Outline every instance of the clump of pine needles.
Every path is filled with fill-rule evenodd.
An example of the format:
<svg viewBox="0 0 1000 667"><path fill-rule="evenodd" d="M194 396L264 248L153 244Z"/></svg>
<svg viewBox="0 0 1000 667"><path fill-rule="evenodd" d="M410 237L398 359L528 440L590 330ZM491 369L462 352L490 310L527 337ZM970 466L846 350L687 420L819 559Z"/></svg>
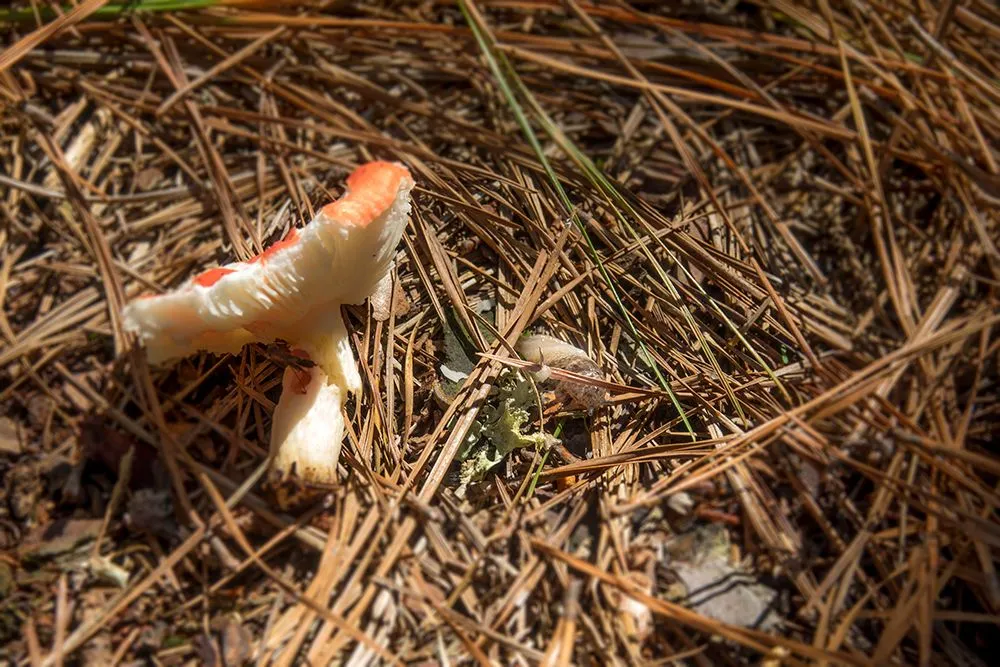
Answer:
<svg viewBox="0 0 1000 667"><path fill-rule="evenodd" d="M998 396L1000 237L1000 11L986 0L685 3L473 0L416 2L82 1L73 5L27 2L0 12L0 124L0 655L22 664L640 664L988 664L1000 624ZM413 216L396 261L396 293L385 320L359 305L346 313L366 387L350 404L341 483L312 504L282 513L260 475L284 357L265 346L150 369L121 328L120 309L130 298L176 286L194 271L257 253L334 197L351 167L374 158L404 161L418 180ZM545 446L517 448L459 491L456 470L482 415L498 413L496 385L531 381L516 424ZM514 351L524 333L546 333L581 348L605 374L602 380L527 364ZM750 580L721 606L697 597L693 581ZM609 397L601 406L580 406L557 389L561 381L592 383Z"/></svg>

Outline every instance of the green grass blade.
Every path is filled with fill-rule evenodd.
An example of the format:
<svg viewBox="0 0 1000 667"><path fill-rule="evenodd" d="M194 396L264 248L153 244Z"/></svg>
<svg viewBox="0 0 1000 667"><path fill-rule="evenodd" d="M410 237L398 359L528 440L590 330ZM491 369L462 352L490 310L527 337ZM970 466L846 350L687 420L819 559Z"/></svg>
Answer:
<svg viewBox="0 0 1000 667"><path fill-rule="evenodd" d="M503 54L495 52L491 41L484 32L482 27L470 11L466 0L460 0L459 5L496 80L509 105L522 132L536 154L562 203L567 213L580 231L587 245L588 250L626 323L627 328L638 346L643 360L653 371L661 387L666 391L692 438L696 440L696 435L682 406L636 328L632 315L625 306L610 275L560 181L543 150L518 99L500 65L499 58L509 66ZM526 89L514 71L512 79L522 91Z"/></svg>

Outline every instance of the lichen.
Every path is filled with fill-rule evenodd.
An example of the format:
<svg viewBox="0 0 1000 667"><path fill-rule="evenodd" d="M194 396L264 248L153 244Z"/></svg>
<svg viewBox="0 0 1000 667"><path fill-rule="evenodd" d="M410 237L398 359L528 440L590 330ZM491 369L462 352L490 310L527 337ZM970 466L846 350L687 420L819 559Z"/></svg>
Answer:
<svg viewBox="0 0 1000 667"><path fill-rule="evenodd" d="M509 376L502 381L489 403L480 410L479 417L472 426L458 455L461 465L459 478L462 487L473 481L481 480L487 472L502 462L508 454L516 449L528 447L544 447L548 441L543 431L525 432L525 428L531 421L530 409L534 404L531 384L526 379L512 380Z"/></svg>

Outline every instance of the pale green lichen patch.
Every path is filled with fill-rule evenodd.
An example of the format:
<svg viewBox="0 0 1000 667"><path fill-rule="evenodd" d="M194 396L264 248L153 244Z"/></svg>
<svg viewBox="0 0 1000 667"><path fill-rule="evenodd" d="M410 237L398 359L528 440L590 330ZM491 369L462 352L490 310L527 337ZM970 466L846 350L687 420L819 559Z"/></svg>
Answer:
<svg viewBox="0 0 1000 667"><path fill-rule="evenodd" d="M459 478L462 487L473 481L481 480L487 472L502 462L508 454L516 449L528 447L545 447L549 441L543 431L525 432L526 427L531 423L531 409L535 406L534 395L531 383L510 374L499 383L499 388L491 395L489 403L480 410L479 418L471 427L457 458L461 463Z"/></svg>

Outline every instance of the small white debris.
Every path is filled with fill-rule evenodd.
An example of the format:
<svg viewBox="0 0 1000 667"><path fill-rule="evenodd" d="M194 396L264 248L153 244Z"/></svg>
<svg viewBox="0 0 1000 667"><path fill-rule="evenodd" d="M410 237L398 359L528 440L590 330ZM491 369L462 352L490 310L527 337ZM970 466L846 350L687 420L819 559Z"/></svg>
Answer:
<svg viewBox="0 0 1000 667"><path fill-rule="evenodd" d="M669 508L678 514L683 515L688 515L694 506L694 501L687 492L679 492L669 495L666 501Z"/></svg>
<svg viewBox="0 0 1000 667"><path fill-rule="evenodd" d="M447 365L443 364L440 367L441 375L450 382L458 383L462 382L469 377L468 373L462 371L449 368Z"/></svg>

